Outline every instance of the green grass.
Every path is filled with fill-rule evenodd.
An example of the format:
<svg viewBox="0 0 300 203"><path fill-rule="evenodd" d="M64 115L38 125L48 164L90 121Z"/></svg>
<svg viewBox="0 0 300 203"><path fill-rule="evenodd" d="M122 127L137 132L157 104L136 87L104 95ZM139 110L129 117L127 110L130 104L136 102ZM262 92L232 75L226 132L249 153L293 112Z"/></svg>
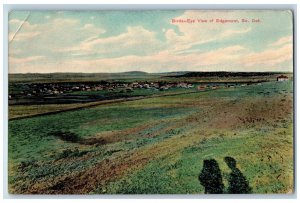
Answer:
<svg viewBox="0 0 300 203"><path fill-rule="evenodd" d="M125 103L120 105L113 105L102 107L79 110L52 115L23 119L9 122L9 155L11 159L17 162L24 157L27 158L31 157L36 158L42 154L46 154L50 151L54 151L63 146L57 144L57 139L50 135L52 132L61 131L70 131L75 133L81 137L92 136L97 133L105 131L116 131L134 127L147 122L154 118L157 120L188 113L190 110L183 108L153 108L146 106L143 108L138 108L127 106ZM68 146L73 144L67 143L62 144Z"/></svg>
<svg viewBox="0 0 300 203"><path fill-rule="evenodd" d="M291 125L286 133L282 133L286 129L279 129L275 135L258 132L237 132L241 135L237 137L232 135L224 139L223 137L213 137L209 139L203 139L199 142L186 148L175 155L169 155L158 160L148 163L146 167L126 177L111 183L106 188L98 188L94 193L123 194L191 194L204 193L204 189L197 179L202 167L203 160L212 158L217 160L222 171L223 181L228 188L227 178L230 170L223 160L224 156L229 156L234 157L237 161L238 167L248 179L252 188L255 193L280 193L286 190L286 184L290 184L289 180L293 174L293 164L288 161L292 158L290 154L281 153L286 159L284 164L288 167L283 169L281 164L275 161L271 163L262 163L261 159L265 159L269 155L277 158L277 150L266 146L272 144L269 137L276 137L273 143L282 142L287 142L291 146L292 142L291 131ZM280 170L283 177L280 182L275 178L280 174ZM263 180L270 180L262 185L256 183ZM285 143L281 143L282 147L286 149Z"/></svg>
<svg viewBox="0 0 300 203"><path fill-rule="evenodd" d="M99 101L84 103L57 104L53 104L31 105L9 105L9 119L21 118L24 117L53 112L62 111L69 109L74 109L83 107L87 107L94 104L98 102L105 102L105 100L113 100L116 99L134 97L142 96L146 96L161 95L161 96L169 94L187 93L195 91L195 88L188 89L180 88L172 88L164 91L160 91L152 89L136 89L132 92L121 92L119 91L111 92L107 90L95 91L80 91L69 93L71 95L79 95L100 96L104 96L105 99L104 101Z"/></svg>
<svg viewBox="0 0 300 203"><path fill-rule="evenodd" d="M236 158L239 168L247 178L254 193L279 193L292 190L291 178L293 174L292 149L292 118L281 114L282 119L277 121L269 120L262 126L258 125L240 126L233 128L209 127L218 121L214 113L227 108L222 104L235 105L243 109L238 102L248 103L257 99L265 99L271 103L276 96L291 95L292 91L292 82L278 83L271 82L256 85L180 95L151 98L114 104L108 104L96 107L22 119L9 121L9 186L13 191L26 192L30 186L43 187L72 174L83 173L88 169L96 167L105 160L123 160L122 156L130 157L134 160L139 157L148 159L147 164L137 165L135 170L126 171L119 176L111 177L109 181L104 184L95 185L94 189L86 193L140 193L144 194L157 193L174 194L203 193L203 188L197 179L204 159L213 158L217 160L223 173L225 186L227 185L226 178L230 172L223 159L226 155ZM90 139L106 133L116 133L116 141L103 145L83 145L77 142L64 141L52 134L56 132L68 132L73 133L81 139ZM272 157L272 161L268 161L268 155ZM121 134L127 130L129 134Z"/></svg>

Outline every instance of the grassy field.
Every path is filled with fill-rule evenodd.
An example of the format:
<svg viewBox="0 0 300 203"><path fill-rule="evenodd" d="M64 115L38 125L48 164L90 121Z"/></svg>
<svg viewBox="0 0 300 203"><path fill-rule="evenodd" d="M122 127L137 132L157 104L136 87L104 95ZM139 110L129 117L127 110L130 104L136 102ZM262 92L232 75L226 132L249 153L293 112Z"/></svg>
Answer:
<svg viewBox="0 0 300 203"><path fill-rule="evenodd" d="M98 91L81 91L69 94L98 96L102 95L109 99L92 102L82 103L58 104L39 104L13 105L9 105L9 119L14 119L33 116L38 115L64 111L83 108L92 106L105 104L110 103L117 103L125 100L129 98L134 99L140 99L143 97L151 97L173 95L182 94L186 94L191 93L197 91L196 87L188 89L182 88L174 88L162 91L158 91L153 89L138 89L133 92L126 93L120 92L110 92L106 90Z"/></svg>
<svg viewBox="0 0 300 203"><path fill-rule="evenodd" d="M139 100L108 104L49 115L40 116L9 121L9 192L15 194L195 194L204 193L204 189L198 180L204 159L216 159L221 169L225 186L228 187L228 176L230 170L223 160L225 156L232 156L237 162L237 166L248 180L253 193L291 193L293 189L293 82L270 82L255 85L179 95L149 98Z"/></svg>

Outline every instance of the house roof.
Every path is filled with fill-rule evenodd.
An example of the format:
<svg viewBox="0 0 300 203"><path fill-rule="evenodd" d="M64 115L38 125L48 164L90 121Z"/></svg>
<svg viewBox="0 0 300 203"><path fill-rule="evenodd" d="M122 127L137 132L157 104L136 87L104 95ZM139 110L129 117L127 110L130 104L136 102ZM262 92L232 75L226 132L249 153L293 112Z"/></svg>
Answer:
<svg viewBox="0 0 300 203"><path fill-rule="evenodd" d="M281 75L276 78L289 78L287 76Z"/></svg>

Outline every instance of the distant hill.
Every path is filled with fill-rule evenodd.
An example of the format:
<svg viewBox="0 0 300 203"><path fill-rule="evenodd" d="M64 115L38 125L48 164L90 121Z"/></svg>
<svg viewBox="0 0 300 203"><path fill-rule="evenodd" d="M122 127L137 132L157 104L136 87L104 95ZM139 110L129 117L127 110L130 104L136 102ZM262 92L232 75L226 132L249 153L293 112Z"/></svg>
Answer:
<svg viewBox="0 0 300 203"><path fill-rule="evenodd" d="M173 71L175 72L170 72L156 73L152 73L154 74L158 74L164 76L176 76L183 75L191 72L189 71Z"/></svg>
<svg viewBox="0 0 300 203"><path fill-rule="evenodd" d="M105 80L116 80L120 79L139 78L146 78L151 76L152 74L146 73L148 72L136 71L128 71L130 72L108 73L27 73L23 74L19 73L15 74L9 74L9 82L47 82L84 82L82 81L89 82Z"/></svg>
<svg viewBox="0 0 300 203"><path fill-rule="evenodd" d="M115 74L119 74L134 75L147 75L148 73L147 72L139 71L130 71L126 72L117 73Z"/></svg>
<svg viewBox="0 0 300 203"><path fill-rule="evenodd" d="M221 78L228 77L247 77L280 75L281 74L293 74L291 73L269 72L205 72L198 72L180 71L157 73L149 73L141 71L127 71L129 72L109 73L39 73L13 74L9 74L9 83L36 83L59 82L98 82L103 80L108 81L123 80L121 81L151 80L149 79L164 80L172 80L175 78L190 78L203 77L201 78L217 77Z"/></svg>
<svg viewBox="0 0 300 203"><path fill-rule="evenodd" d="M247 77L264 76L268 76L281 74L283 73L275 72L228 72L222 71L220 72L188 72L184 74L171 76L173 75L167 76L165 77Z"/></svg>

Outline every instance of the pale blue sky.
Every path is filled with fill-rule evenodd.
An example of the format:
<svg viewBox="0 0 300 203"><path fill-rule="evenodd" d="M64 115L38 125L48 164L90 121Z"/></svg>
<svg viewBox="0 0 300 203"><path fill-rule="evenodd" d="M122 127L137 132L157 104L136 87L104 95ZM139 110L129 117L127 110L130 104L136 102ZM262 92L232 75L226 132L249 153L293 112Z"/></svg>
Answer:
<svg viewBox="0 0 300 203"><path fill-rule="evenodd" d="M293 71L292 56L292 14L288 11L191 11L177 10L175 11L77 11L62 12L48 11L32 12L22 11L10 12L9 17L9 72L14 73L39 72L118 72L138 70L149 72L190 71ZM215 20L210 23L172 23L172 19L198 19ZM240 23L216 23L216 19L239 20ZM259 19L260 23L251 23L252 19ZM241 19L248 19L249 23L241 23Z"/></svg>

